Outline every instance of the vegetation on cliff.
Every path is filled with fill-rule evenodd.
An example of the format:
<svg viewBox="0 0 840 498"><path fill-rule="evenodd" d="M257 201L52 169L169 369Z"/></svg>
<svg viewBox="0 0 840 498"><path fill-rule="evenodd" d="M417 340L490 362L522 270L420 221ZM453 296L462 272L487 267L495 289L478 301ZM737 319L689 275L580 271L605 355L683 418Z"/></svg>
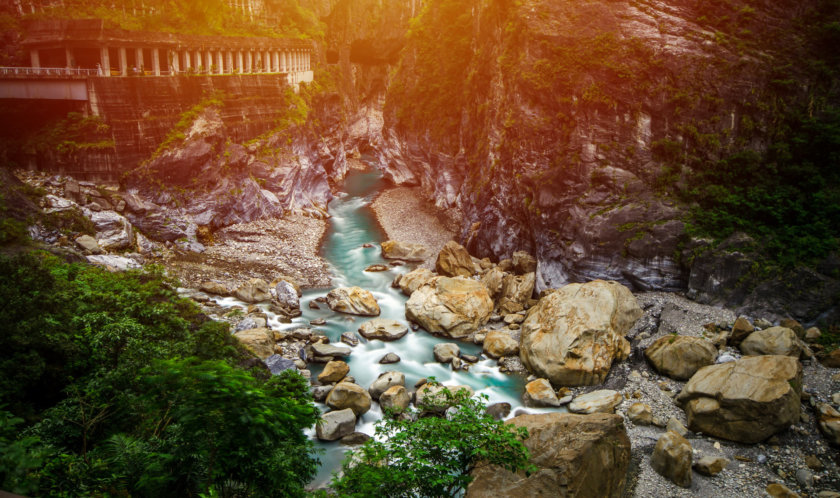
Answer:
<svg viewBox="0 0 840 498"><path fill-rule="evenodd" d="M193 302L177 297L173 283L156 268L116 275L87 265L68 264L44 253L27 253L0 259L0 298L5 304L0 312L5 331L0 340L4 355L0 365L0 488L30 495L69 496L127 494L136 496L207 495L300 496L315 470L311 441L301 431L316 421L318 410L312 405L306 381L294 372L273 377L230 336L227 324L207 320Z"/></svg>
<svg viewBox="0 0 840 498"><path fill-rule="evenodd" d="M837 171L840 131L836 45L840 42L840 4L835 0L813 0L794 7L734 0L696 4L678 1L679 16L657 18L660 7L648 2L526 2L499 0L481 3L431 0L414 21L387 97L385 123L426 148L464 157L467 167L451 166L467 176L460 203L475 216L488 206L506 205L508 215L533 231L549 232L566 218L562 212L546 216L540 197L553 203L574 202L574 191L586 192L592 169L611 167L629 171L667 202L679 201L691 234L721 240L737 230L753 235L764 266L783 268L820 261L836 251L840 237L840 182ZM618 191L606 201L613 207L633 203L633 197ZM652 29L639 20L648 16L661 24ZM666 48L669 43L681 44L679 50Z"/></svg>
<svg viewBox="0 0 840 498"><path fill-rule="evenodd" d="M247 15L236 11L227 0L194 0L175 2L164 0L125 0L109 1L66 0L27 16L31 18L66 18L70 19L97 18L106 20L111 26L132 30L173 32L206 35L323 38L323 28L313 12L301 6L297 0L264 0L264 11L255 15Z"/></svg>

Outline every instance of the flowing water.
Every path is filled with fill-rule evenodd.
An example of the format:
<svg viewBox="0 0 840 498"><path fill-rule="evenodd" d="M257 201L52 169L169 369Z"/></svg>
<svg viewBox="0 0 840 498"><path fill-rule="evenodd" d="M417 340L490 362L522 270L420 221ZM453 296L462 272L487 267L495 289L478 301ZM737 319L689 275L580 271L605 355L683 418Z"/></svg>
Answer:
<svg viewBox="0 0 840 498"><path fill-rule="evenodd" d="M379 243L386 240L369 205L385 184L379 170L368 171L349 171L343 189L329 205L329 225L321 252L331 266L333 287L358 286L368 290L374 295L381 309L381 317L407 323L405 316L406 297L397 289L390 288L396 274L411 271L413 266L395 266L384 272L364 272L372 264L389 264L382 258ZM352 353L346 360L358 385L367 388L381 373L394 370L404 373L409 391L420 378L434 377L444 385L467 384L479 394L486 394L490 403L509 402L515 411L521 404L520 397L524 387L524 378L501 373L494 360L484 359L472 365L469 371L452 372L450 366L435 362L433 355L433 345L443 342L457 342L436 337L420 329L392 342L367 341L359 335L360 344L352 349ZM269 326L275 329L291 329L310 326L309 321L322 318L327 321L326 325L314 327L326 334L332 343L338 343L342 332L355 331L369 318L334 313L323 303L318 310L310 309L309 302L326 295L329 289L305 290L301 301L302 316L287 324L280 323L269 311ZM337 442L327 443L316 441L316 446L323 451L319 456L322 463L318 474L310 486L318 487L328 483L332 473L338 470L348 448ZM355 430L373 435L375 422L382 416L378 404L374 402L369 412L360 417ZM401 359L397 364L380 365L379 360L388 352L395 352ZM468 354L479 354L482 347L469 343L458 342L461 351ZM312 378L316 378L324 366L311 364ZM217 301L223 305L241 304L230 297ZM550 411L529 409L529 413ZM319 404L321 411L328 411L325 405ZM314 437L314 429L309 433Z"/></svg>

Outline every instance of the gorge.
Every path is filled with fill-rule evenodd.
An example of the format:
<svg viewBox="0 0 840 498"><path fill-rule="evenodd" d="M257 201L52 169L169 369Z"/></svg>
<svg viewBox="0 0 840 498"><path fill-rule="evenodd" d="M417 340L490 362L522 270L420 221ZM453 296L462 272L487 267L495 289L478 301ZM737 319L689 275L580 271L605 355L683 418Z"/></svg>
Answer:
<svg viewBox="0 0 840 498"><path fill-rule="evenodd" d="M304 454L282 490L255 473L235 473L243 495L299 495L348 489L331 472L355 473L342 460L349 449L374 448L387 408L400 407L405 421L425 419L437 383L483 396L487 416L530 431L523 444L539 470L526 476L522 467L471 467L465 495L674 496L717 495L838 496L838 304L840 300L840 112L838 92L840 4L835 1L687 0L276 0L169 5L154 0L131 3L109 14L66 0L4 6L6 82L36 81L21 70L56 60L59 69L87 85L87 103L2 98L0 240L8 281L20 278L10 257L38 249L73 264L93 264L143 282L157 264L179 282L167 284L196 309L160 323L212 323L230 330L207 343L228 345L227 351L176 348L159 358L137 343L116 341L115 358L136 347L140 365L112 388L146 400L148 380L169 371L157 360L225 361L255 379L255 392L276 388L305 435L280 455ZM62 391L32 404L20 390L3 387L1 406L44 442L76 453L87 466L79 480L94 489L128 489L139 495L155 494L125 463L111 484L96 484L94 458L75 448L90 435L103 468L119 465L106 448L126 433L166 456L178 438L164 415L140 417L135 431L106 422L79 437L56 412L63 402L87 406L78 384L68 380ZM3 340L11 358L29 358L28 319L9 313L10 331ZM0 489L45 496L59 489L42 465L40 487L17 487L0 464ZM133 330L87 320L78 351L103 347L99 331ZM50 26L88 26L84 40L111 43L95 54L64 27L59 45L50 44ZM212 478L187 485L173 477L182 493L224 489ZM23 302L42 291L10 287L5 299ZM156 65L131 76L128 54ZM54 279L76 275L41 255ZM392 482L373 494L423 494L402 490ZM25 385L10 372L0 386ZM100 373L76 376L96 387ZM548 437L570 451L560 459ZM0 444L23 443L3 431ZM168 467L176 477L188 458ZM376 459L358 465L374 474ZM95 73L107 59L109 76ZM157 463L137 464L152 474Z"/></svg>

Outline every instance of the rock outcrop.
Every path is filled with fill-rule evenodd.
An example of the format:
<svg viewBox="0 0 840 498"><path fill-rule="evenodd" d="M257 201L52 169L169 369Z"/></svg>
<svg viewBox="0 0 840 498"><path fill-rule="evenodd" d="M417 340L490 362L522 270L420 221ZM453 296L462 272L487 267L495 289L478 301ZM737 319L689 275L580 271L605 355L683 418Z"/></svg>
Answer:
<svg viewBox="0 0 840 498"><path fill-rule="evenodd" d="M468 487L466 496L479 498L488 496L518 498L526 496L621 496L624 490L631 451L630 442L620 416L604 414L584 415L552 413L536 415L521 415L508 421L514 426L527 428L530 437L523 442L531 455L531 463L539 469L526 477L525 472L513 473L497 466L478 466L471 475L474 479Z"/></svg>
<svg viewBox="0 0 840 498"><path fill-rule="evenodd" d="M628 289L617 282L594 281L586 284L571 284L545 296L529 313L521 328L520 356L525 367L538 376L547 378L554 384L560 386L573 386L597 384L604 381L614 360L620 360L629 356L630 346L624 336L642 313L635 299Z"/></svg>
<svg viewBox="0 0 840 498"><path fill-rule="evenodd" d="M800 392L802 384L802 367L797 359L787 356L758 356L745 358L738 361L703 367L689 380L677 398L687 415L689 429L725 439L747 443L759 442L784 429L800 419Z"/></svg>
<svg viewBox="0 0 840 498"><path fill-rule="evenodd" d="M456 339L464 339L486 324L493 310L493 303L486 288L477 281L461 278L436 277L412 293L405 306L407 318L418 324L429 332Z"/></svg>

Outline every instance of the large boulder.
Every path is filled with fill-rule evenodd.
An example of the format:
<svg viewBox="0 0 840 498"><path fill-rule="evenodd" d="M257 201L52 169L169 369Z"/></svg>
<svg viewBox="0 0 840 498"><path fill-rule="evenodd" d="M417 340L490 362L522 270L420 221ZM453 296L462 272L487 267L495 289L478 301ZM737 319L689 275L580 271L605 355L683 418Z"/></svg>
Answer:
<svg viewBox="0 0 840 498"><path fill-rule="evenodd" d="M463 278L436 277L414 292L406 303L406 317L430 332L458 339L465 338L486 324L493 310L493 302L486 288L477 281Z"/></svg>
<svg viewBox="0 0 840 498"><path fill-rule="evenodd" d="M351 352L350 348L343 346L318 342L311 345L311 351L314 356L323 358L340 356L342 357L349 356Z"/></svg>
<svg viewBox="0 0 840 498"><path fill-rule="evenodd" d="M326 402L327 406L335 410L351 409L357 417L369 411L372 402L370 394L360 386L356 384L348 382L341 382L332 389L327 397Z"/></svg>
<svg viewBox="0 0 840 498"><path fill-rule="evenodd" d="M90 218L93 223L96 230L96 238L100 247L109 251L132 248L134 244L134 238L132 226L126 218L119 214L113 211L90 212Z"/></svg>
<svg viewBox="0 0 840 498"><path fill-rule="evenodd" d="M380 308L372 293L359 287L342 287L330 291L326 297L327 303L331 310L349 314L365 316L378 316L380 313Z"/></svg>
<svg viewBox="0 0 840 498"><path fill-rule="evenodd" d="M521 415L510 420L511 425L527 428L530 437L523 442L531 456L531 462L538 470L527 475L522 471L514 473L501 467L489 465L478 466L471 474L474 479L467 489L467 498L500 497L517 498L535 496L609 497L621 496L624 490L631 453L631 444L620 416L607 414L581 415L561 413L550 413L534 415Z"/></svg>
<svg viewBox="0 0 840 498"><path fill-rule="evenodd" d="M405 386L405 377L403 373L396 371L388 371L380 375L371 385L368 390L369 393L374 400L379 400L382 394L392 387L397 386Z"/></svg>
<svg viewBox="0 0 840 498"><path fill-rule="evenodd" d="M504 276L502 287L497 299L499 311L502 314L516 313L525 309L533 294L536 279L534 273L528 273L520 276L510 275Z"/></svg>
<svg viewBox="0 0 840 498"><path fill-rule="evenodd" d="M331 411L322 415L321 419L316 425L316 434L318 439L326 441L334 441L339 439L354 432L356 423L356 416L352 410L348 408L340 410Z"/></svg>
<svg viewBox="0 0 840 498"><path fill-rule="evenodd" d="M362 336L369 340L374 340L391 341L399 339L408 333L408 327L398 321L380 318L376 318L362 324L358 330Z"/></svg>
<svg viewBox="0 0 840 498"><path fill-rule="evenodd" d="M397 287L400 288L401 292L407 296L410 296L416 290L427 283L437 275L425 268L418 268L408 273L398 276L395 281Z"/></svg>
<svg viewBox="0 0 840 498"><path fill-rule="evenodd" d="M238 299L247 303L257 303L270 300L271 296L268 283L264 280L257 278L252 278L242 284L234 291L233 295Z"/></svg>
<svg viewBox="0 0 840 498"><path fill-rule="evenodd" d="M605 380L613 361L626 358L630 352L630 345L624 336L643 313L629 289L618 283L598 280L583 284L570 284L542 298L531 311L521 327L520 356L525 367L538 376L549 379L554 385L570 386L591 385L601 383Z"/></svg>
<svg viewBox="0 0 840 498"><path fill-rule="evenodd" d="M692 475L692 449L690 443L680 435L672 431L667 431L658 440L651 458L651 465L656 472L682 487L690 487Z"/></svg>
<svg viewBox="0 0 840 498"><path fill-rule="evenodd" d="M250 350L258 357L264 360L274 354L274 345L273 332L267 328L255 328L234 333L234 335L246 348Z"/></svg>
<svg viewBox="0 0 840 498"><path fill-rule="evenodd" d="M790 356L798 358L802 351L801 343L793 329L779 326L753 332L741 342L740 347L743 354L748 356L771 355L777 355Z"/></svg>
<svg viewBox="0 0 840 498"><path fill-rule="evenodd" d="M784 429L800 419L800 393L802 382L802 367L797 359L787 356L776 356L768 355L746 358L732 362L703 367L689 380L677 398L678 403L684 408L688 421L688 426L691 430L730 440L747 443L757 443Z"/></svg>
<svg viewBox="0 0 840 498"><path fill-rule="evenodd" d="M712 343L699 337L669 335L660 338L645 350L645 356L658 372L678 380L687 380L701 367L714 364L718 351Z"/></svg>
<svg viewBox="0 0 840 498"><path fill-rule="evenodd" d="M460 349L457 344L451 343L439 343L434 345L433 350L433 354L436 361L442 363L450 363L454 358L458 358L460 355Z"/></svg>
<svg viewBox="0 0 840 498"><path fill-rule="evenodd" d="M440 252L436 260L435 269L438 274L450 277L456 277L458 276L469 277L475 274L475 266L470 255L466 249L455 241L449 241L444 246Z"/></svg>
<svg viewBox="0 0 840 498"><path fill-rule="evenodd" d="M391 240L389 240L381 243L382 255L385 259L395 259L412 262L424 262L429 256L429 250L422 244L407 243Z"/></svg>
<svg viewBox="0 0 840 498"><path fill-rule="evenodd" d="M516 355L519 351L519 343L508 332L501 330L491 330L485 337L483 344L483 350L490 358L500 358L505 356Z"/></svg>

